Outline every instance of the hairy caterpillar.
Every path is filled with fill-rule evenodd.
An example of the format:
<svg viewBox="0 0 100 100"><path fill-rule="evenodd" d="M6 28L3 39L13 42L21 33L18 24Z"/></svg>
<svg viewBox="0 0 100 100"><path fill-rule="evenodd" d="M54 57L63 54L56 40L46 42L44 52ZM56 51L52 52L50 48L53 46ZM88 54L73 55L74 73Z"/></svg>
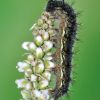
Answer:
<svg viewBox="0 0 100 100"><path fill-rule="evenodd" d="M72 50L76 34L77 26L76 19L76 15L74 12L73 8L63 1L51 0L49 0L46 9L46 11L44 11L37 23L32 26L31 28L34 38L32 42L24 42L22 46L26 51L28 51L27 59L25 61L17 63L17 67L19 71L19 72L23 72L25 73L25 77L24 79L16 80L16 84L18 85L18 88L22 88L22 89L21 93L23 98L22 100L59 100L57 99L66 93L67 93L71 79L70 76L71 72L72 56ZM54 74L56 77L56 82L55 86L51 88L49 86L51 79L52 74Z"/></svg>

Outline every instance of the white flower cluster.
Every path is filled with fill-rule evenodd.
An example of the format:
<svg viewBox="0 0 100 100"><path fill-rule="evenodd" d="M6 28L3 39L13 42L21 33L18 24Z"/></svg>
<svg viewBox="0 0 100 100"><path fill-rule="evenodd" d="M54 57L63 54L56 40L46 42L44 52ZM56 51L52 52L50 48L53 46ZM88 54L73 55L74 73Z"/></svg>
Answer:
<svg viewBox="0 0 100 100"><path fill-rule="evenodd" d="M49 12L44 12L41 17L36 24L33 25L31 29L33 32L33 36L34 38L32 42L25 42L22 44L22 48L29 52L27 56L27 60L26 60L22 62L19 62L18 61L16 69L17 68L19 72L24 72L25 74L25 78L17 80L16 81L15 83L19 86L17 87L22 89L21 92L23 99L20 100L50 100L50 95L49 88L48 88L51 78L51 74L52 68L55 68L55 63L54 65L52 54L53 43L54 42L50 41L50 37L53 36L53 31L52 26L53 28L52 21L53 23L52 17Z"/></svg>

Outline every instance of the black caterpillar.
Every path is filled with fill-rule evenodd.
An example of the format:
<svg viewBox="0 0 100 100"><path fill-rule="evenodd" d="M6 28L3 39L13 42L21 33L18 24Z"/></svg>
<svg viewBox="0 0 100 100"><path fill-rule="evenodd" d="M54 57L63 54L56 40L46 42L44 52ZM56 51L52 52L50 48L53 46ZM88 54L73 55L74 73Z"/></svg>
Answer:
<svg viewBox="0 0 100 100"><path fill-rule="evenodd" d="M58 7L60 8L67 13L68 19L68 21L70 25L67 27L69 29L65 29L65 33L67 30L67 34L64 35L65 43L62 45L64 45L62 55L66 56L65 57L63 64L63 69L62 67L63 73L63 80L62 78L63 83L61 87L59 88L57 84L56 85L53 96L54 98L54 100L56 100L60 97L68 92L69 86L71 79L70 74L71 76L72 61L72 54L73 56L72 50L73 46L76 36L77 26L76 13L75 13L73 8L68 4L63 1L51 0L49 0L47 5L46 10L47 12L51 12L51 13L55 11ZM58 72L57 74L59 74ZM58 83L58 80L57 81Z"/></svg>

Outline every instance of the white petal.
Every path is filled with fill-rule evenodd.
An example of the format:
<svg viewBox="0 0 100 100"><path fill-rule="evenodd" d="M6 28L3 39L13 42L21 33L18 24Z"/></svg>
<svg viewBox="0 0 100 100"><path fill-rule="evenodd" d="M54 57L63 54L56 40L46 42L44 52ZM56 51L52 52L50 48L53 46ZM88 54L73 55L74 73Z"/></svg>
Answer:
<svg viewBox="0 0 100 100"><path fill-rule="evenodd" d="M41 96L41 92L38 90L33 90L33 93L35 97L39 98Z"/></svg>
<svg viewBox="0 0 100 100"><path fill-rule="evenodd" d="M26 68L29 68L29 64L24 62L18 62L17 65L16 69L17 67L19 72L24 72Z"/></svg>
<svg viewBox="0 0 100 100"><path fill-rule="evenodd" d="M39 35L43 35L41 34L45 33L45 30L39 30Z"/></svg>
<svg viewBox="0 0 100 100"><path fill-rule="evenodd" d="M55 65L52 61L46 60L44 61L45 67L46 69L50 69L55 67Z"/></svg>
<svg viewBox="0 0 100 100"><path fill-rule="evenodd" d="M34 42L30 42L32 43L29 43L29 50L30 50L34 51L36 48L36 46Z"/></svg>
<svg viewBox="0 0 100 100"><path fill-rule="evenodd" d="M51 76L51 73L49 71L46 71L42 74L44 75L42 76L48 80L50 80Z"/></svg>
<svg viewBox="0 0 100 100"><path fill-rule="evenodd" d="M28 55L27 59L30 61L34 60L34 59L33 55L29 54L31 55Z"/></svg>
<svg viewBox="0 0 100 100"><path fill-rule="evenodd" d="M53 53L49 52L45 54L48 56L51 56L52 54Z"/></svg>
<svg viewBox="0 0 100 100"><path fill-rule="evenodd" d="M42 61L38 63L35 67L35 72L38 73L38 74L43 72L44 70L44 65Z"/></svg>
<svg viewBox="0 0 100 100"><path fill-rule="evenodd" d="M39 87L40 89L44 89L49 85L49 81L47 80L42 80L41 82L40 80Z"/></svg>
<svg viewBox="0 0 100 100"><path fill-rule="evenodd" d="M48 55L44 56L44 58L42 59L47 60L52 60L54 58L51 56L46 56Z"/></svg>
<svg viewBox="0 0 100 100"><path fill-rule="evenodd" d="M37 58L42 58L44 53L43 52L42 48L39 47L36 49L36 53L35 54Z"/></svg>
<svg viewBox="0 0 100 100"><path fill-rule="evenodd" d="M41 91L45 98L45 100L49 100L50 96L49 95L49 91L47 90L43 90Z"/></svg>
<svg viewBox="0 0 100 100"><path fill-rule="evenodd" d="M23 86L21 80L16 80L15 82L18 86L18 88L22 88Z"/></svg>
<svg viewBox="0 0 100 100"><path fill-rule="evenodd" d="M22 44L22 48L26 50L29 50L28 46L30 42L25 42Z"/></svg>
<svg viewBox="0 0 100 100"><path fill-rule="evenodd" d="M32 61L31 64L33 66L35 66L37 62L38 61Z"/></svg>
<svg viewBox="0 0 100 100"><path fill-rule="evenodd" d="M23 88L24 86L23 82L27 80L24 79L18 79L20 80L16 80L15 82L18 86L18 88Z"/></svg>
<svg viewBox="0 0 100 100"><path fill-rule="evenodd" d="M42 32L42 36L44 40L48 40L49 39L49 35L48 32L44 32L43 34Z"/></svg>
<svg viewBox="0 0 100 100"><path fill-rule="evenodd" d="M29 68L25 70L25 73L26 77L30 77L32 73L32 69L30 68Z"/></svg>
<svg viewBox="0 0 100 100"><path fill-rule="evenodd" d="M25 85L25 89L28 90L32 89L32 84L30 82Z"/></svg>
<svg viewBox="0 0 100 100"><path fill-rule="evenodd" d="M19 62L18 61L17 66L22 67L23 66L23 62Z"/></svg>
<svg viewBox="0 0 100 100"><path fill-rule="evenodd" d="M23 98L23 99L27 100L31 99L31 93L29 91L23 90L22 89L21 94Z"/></svg>
<svg viewBox="0 0 100 100"><path fill-rule="evenodd" d="M31 76L31 81L36 81L37 80L37 76L33 74Z"/></svg>
<svg viewBox="0 0 100 100"><path fill-rule="evenodd" d="M41 36L39 35L35 37L35 41L36 45L41 46L43 44L43 40Z"/></svg>
<svg viewBox="0 0 100 100"><path fill-rule="evenodd" d="M50 41L44 41L44 43L43 47L45 48L42 49L46 52L50 50L53 46L53 43Z"/></svg>
<svg viewBox="0 0 100 100"><path fill-rule="evenodd" d="M34 81L33 84L34 89L37 89L38 86L37 81Z"/></svg>
<svg viewBox="0 0 100 100"><path fill-rule="evenodd" d="M50 67L50 68L54 68L55 66L55 64L54 63L49 61Z"/></svg>

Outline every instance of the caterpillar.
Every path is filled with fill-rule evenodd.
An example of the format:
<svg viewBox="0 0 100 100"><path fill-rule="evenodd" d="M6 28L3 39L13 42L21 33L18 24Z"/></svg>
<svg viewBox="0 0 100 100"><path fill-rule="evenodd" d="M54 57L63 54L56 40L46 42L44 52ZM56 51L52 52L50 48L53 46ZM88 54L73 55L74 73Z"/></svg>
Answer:
<svg viewBox="0 0 100 100"><path fill-rule="evenodd" d="M27 59L21 62L19 62L18 61L16 69L17 68L19 72L23 72L25 73L25 77L22 79L16 80L15 82L18 86L18 88L21 88L22 99L20 100L57 100L62 96L68 92L71 79L72 56L73 55L72 51L74 43L76 37L77 25L77 21L76 14L71 6L63 1L53 0L49 0L45 11L43 12L41 16L38 20L31 28L31 29L33 36L33 41L31 42L25 42L22 44L22 48L23 48L28 52L27 55ZM54 86L52 87L49 86L51 81L52 81L52 78L54 78L56 81ZM55 77L52 77L53 74Z"/></svg>

